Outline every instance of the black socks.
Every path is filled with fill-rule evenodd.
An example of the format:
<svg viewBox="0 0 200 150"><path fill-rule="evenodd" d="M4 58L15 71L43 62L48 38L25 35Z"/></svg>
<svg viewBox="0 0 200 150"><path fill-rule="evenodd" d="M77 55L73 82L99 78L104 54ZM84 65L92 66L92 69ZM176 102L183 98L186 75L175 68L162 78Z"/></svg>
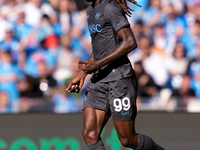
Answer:
<svg viewBox="0 0 200 150"><path fill-rule="evenodd" d="M151 138L145 135L139 134L138 134L140 138L140 143L135 150L166 150L154 142ZM96 143L89 145L87 145L87 150L105 150L104 144L103 144L102 140L97 141Z"/></svg>
<svg viewBox="0 0 200 150"><path fill-rule="evenodd" d="M136 149L134 150L166 150L154 142L151 138L145 135L139 134L138 134L140 137L140 143Z"/></svg>
<svg viewBox="0 0 200 150"><path fill-rule="evenodd" d="M103 144L102 140L97 141L96 143L89 145L87 145L87 150L105 150L104 144Z"/></svg>

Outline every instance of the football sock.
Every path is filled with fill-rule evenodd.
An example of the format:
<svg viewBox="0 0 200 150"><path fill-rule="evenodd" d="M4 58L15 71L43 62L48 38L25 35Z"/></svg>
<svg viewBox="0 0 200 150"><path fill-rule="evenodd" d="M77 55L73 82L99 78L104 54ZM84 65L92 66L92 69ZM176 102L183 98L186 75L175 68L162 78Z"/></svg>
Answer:
<svg viewBox="0 0 200 150"><path fill-rule="evenodd" d="M89 145L87 145L87 150L105 150L104 144L103 144L102 140L97 141L96 143Z"/></svg>
<svg viewBox="0 0 200 150"><path fill-rule="evenodd" d="M151 138L145 135L139 134L138 134L140 137L140 143L136 149L134 150L166 150L154 142Z"/></svg>

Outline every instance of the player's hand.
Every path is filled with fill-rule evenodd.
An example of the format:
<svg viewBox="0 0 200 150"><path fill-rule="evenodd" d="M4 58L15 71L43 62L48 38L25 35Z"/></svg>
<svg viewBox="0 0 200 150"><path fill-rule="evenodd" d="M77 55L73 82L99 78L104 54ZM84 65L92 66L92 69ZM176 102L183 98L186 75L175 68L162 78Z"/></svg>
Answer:
<svg viewBox="0 0 200 150"><path fill-rule="evenodd" d="M82 70L84 73L89 74L90 74L99 69L99 65L98 61L90 60L86 60L88 61L78 61L79 65L78 63L78 68Z"/></svg>
<svg viewBox="0 0 200 150"><path fill-rule="evenodd" d="M81 70L71 81L66 89L66 91L70 92L71 93L76 93L74 92L79 93L84 83L85 77L88 75L84 74Z"/></svg>
<svg viewBox="0 0 200 150"><path fill-rule="evenodd" d="M131 11L135 11L129 7L126 3L125 0L115 0L123 9L126 14L131 17L132 14ZM136 0L127 0L130 2L135 5L139 7L143 7L141 5L140 6Z"/></svg>

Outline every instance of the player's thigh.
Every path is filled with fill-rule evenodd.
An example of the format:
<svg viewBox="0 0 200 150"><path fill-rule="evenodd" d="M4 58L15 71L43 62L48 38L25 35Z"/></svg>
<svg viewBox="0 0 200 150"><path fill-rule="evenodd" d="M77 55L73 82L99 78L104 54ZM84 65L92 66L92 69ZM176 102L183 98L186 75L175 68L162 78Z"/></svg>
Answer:
<svg viewBox="0 0 200 150"><path fill-rule="evenodd" d="M118 121L114 120L114 125L117 132L118 137L121 143L124 147L127 147L135 149L136 148L140 141L139 142L137 134L135 134L135 119L128 121Z"/></svg>
<svg viewBox="0 0 200 150"><path fill-rule="evenodd" d="M114 125L117 132L119 138L132 139L134 138L135 134L135 119L134 119L130 121L117 121L113 119Z"/></svg>
<svg viewBox="0 0 200 150"><path fill-rule="evenodd" d="M106 123L109 118L110 115L105 111L100 110L88 107L86 107L85 109L84 107L83 123L84 129L87 135L88 134L98 137L99 136L100 136L102 130Z"/></svg>
<svg viewBox="0 0 200 150"><path fill-rule="evenodd" d="M93 83L91 81L86 92L85 93L85 100L83 101L84 117L84 128L85 130L90 132L91 131L97 132L97 135L100 134L103 127L106 123L109 117L110 112L109 108L108 97L108 84L99 82Z"/></svg>

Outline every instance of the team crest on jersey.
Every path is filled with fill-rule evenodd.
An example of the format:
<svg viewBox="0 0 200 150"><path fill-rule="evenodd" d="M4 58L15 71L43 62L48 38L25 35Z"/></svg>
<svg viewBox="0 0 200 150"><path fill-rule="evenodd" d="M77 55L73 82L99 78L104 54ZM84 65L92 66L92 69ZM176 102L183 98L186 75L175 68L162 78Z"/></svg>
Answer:
<svg viewBox="0 0 200 150"><path fill-rule="evenodd" d="M95 18L97 21L100 17L100 12L97 12L95 16Z"/></svg>

